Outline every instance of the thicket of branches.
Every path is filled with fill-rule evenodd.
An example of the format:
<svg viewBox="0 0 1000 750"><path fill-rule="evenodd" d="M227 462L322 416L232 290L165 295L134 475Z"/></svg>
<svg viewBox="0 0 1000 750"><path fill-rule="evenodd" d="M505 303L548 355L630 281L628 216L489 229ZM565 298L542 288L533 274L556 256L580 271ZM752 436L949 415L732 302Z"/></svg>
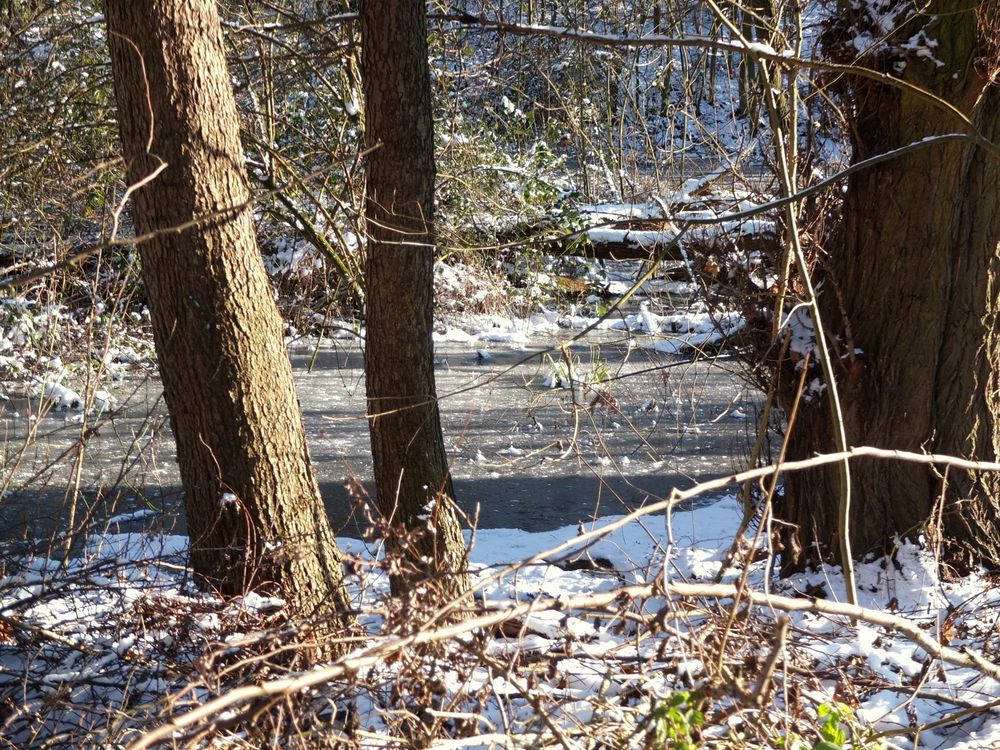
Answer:
<svg viewBox="0 0 1000 750"><path fill-rule="evenodd" d="M543 299L606 313L622 302L578 273L602 250L599 229L663 232L631 278L680 277L710 313L741 315L746 327L722 345L745 365L745 377L764 392L762 426L748 450L749 473L674 496L617 523L656 538L651 555L608 573L599 562L600 533L481 574L473 618L455 625L436 604L387 598L382 579L396 561L377 558L379 522L371 520L370 550L354 550L348 559L352 596L373 640L342 661L305 669L285 652L309 631L283 617L278 603L248 596L224 602L199 592L187 581L177 539L161 537L140 549L120 549L90 534L97 505L80 504L81 471L67 485L63 530L42 546L8 544L0 568L0 647L6 651L0 725L10 747L145 746L331 747L346 746L777 747L876 747L895 736L864 728L852 711L862 693L895 688L916 698L927 675L945 663L995 681L1000 675L974 602L955 613L941 638L886 612L756 592L749 583L767 585L774 560L770 504L779 488L770 460L784 458L783 431L802 401L820 397L818 360L777 327L783 316L815 304L810 278L839 220L836 183L823 183L848 160L837 98L823 88L837 72L809 63L827 19L814 3L588 2L540 3L465 2L431 6L429 35L436 111L440 260L468 275L468 289L446 288L441 311L531 311L539 298L533 272L557 279ZM78 442L51 463L82 464L105 380L151 362L147 317L119 158L104 27L99 4L74 0L12 0L0 12L0 256L4 269L2 380L14 389L71 369L88 384ZM291 334L331 335L355 323L363 307L363 125L356 18L348 2L223 2L224 29L255 206L256 230ZM728 484L741 493L745 524L725 563L745 572L734 585L679 582L670 574L671 530L649 516ZM824 660L784 613L804 610L829 619L829 640L849 644L858 621L907 638L924 650L927 667L916 682L891 687L861 659ZM487 594L553 564L590 568L580 575L605 576L596 593L565 599L537 587L514 601L493 602ZM2 489L15 491L33 483L17 468L38 433L6 447ZM652 206L650 215L594 218L586 205L605 201ZM961 698L944 723L960 721L994 706ZM68 601L58 627L36 625L33 611ZM578 412L588 418L612 402L589 393ZM79 633L96 608L103 615L100 633ZM126 462L141 460L148 435L138 435ZM817 701L820 687L837 684L837 701ZM767 231L745 231L745 220L767 222ZM498 725L480 718L486 706L502 718ZM354 486L360 513L367 511L362 489Z"/></svg>

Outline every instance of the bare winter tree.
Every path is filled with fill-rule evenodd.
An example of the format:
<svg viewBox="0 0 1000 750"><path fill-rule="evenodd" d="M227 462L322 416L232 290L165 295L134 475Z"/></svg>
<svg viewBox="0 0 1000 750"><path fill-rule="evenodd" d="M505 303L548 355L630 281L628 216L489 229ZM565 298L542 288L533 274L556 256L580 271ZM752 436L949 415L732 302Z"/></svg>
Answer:
<svg viewBox="0 0 1000 750"><path fill-rule="evenodd" d="M367 0L361 3L362 75L366 104L366 139L371 151L367 161L366 220L368 234L366 374L371 437L379 508L385 520L395 528L388 538L389 551L398 555L405 570L392 576L394 594L410 589L417 580L433 585L441 600L461 596L467 589L465 548L454 504L454 494L442 435L434 380L432 343L435 166L425 7L422 0Z"/></svg>
<svg viewBox="0 0 1000 750"><path fill-rule="evenodd" d="M841 343L838 357L847 440L850 444L942 453L995 462L1000 454L1000 298L1000 161L995 154L970 144L952 143L909 153L851 176L844 200L843 225L824 263L823 318ZM884 39L871 5L845 2L827 34L826 46L836 57L853 62L857 54L851 39L870 30L880 42L860 63L906 80L958 109L971 120L971 129L934 99L866 78L841 78L856 162L943 133L974 130L995 144L1000 140L1000 7L997 3L939 0L919 4L900 0L880 5L879 15L898 19L896 28ZM865 459L852 463L854 501L851 533L855 552L883 551L894 534L936 533L939 510L943 535L961 563L984 562L1000 566L1000 478L995 474L945 473L910 464ZM819 469L787 477L779 514L784 521L785 570L795 569L837 550L836 472ZM803 406L791 438L792 458L833 449L832 431L822 398Z"/></svg>
<svg viewBox="0 0 1000 750"><path fill-rule="evenodd" d="M346 630L350 625L341 561L321 500L310 460L283 339L283 329L254 236L234 99L223 54L223 43L215 4L209 0L106 0L106 12L121 141L127 167L136 232L156 235L140 245L144 279L149 295L157 354L174 435L186 503L192 566L203 582L225 594L238 594L252 588L275 589L292 603L298 615L318 616Z"/></svg>

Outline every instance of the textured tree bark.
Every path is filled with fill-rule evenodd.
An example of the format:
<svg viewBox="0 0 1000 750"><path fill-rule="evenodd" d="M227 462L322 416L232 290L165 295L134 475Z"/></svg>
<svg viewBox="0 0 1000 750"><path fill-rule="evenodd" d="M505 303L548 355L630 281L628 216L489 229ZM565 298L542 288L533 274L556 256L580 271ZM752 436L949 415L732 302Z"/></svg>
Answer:
<svg viewBox="0 0 1000 750"><path fill-rule="evenodd" d="M379 510L391 528L386 544L402 566L391 574L393 593L400 594L420 586L432 586L440 602L462 596L468 590L465 547L453 500L454 494L441 429L434 377L432 343L435 169L431 94L426 37L426 13L423 0L364 0L361 4L362 76L366 102L366 140L372 150L367 161L366 222L368 231L366 377L373 458Z"/></svg>
<svg viewBox="0 0 1000 750"><path fill-rule="evenodd" d="M956 144L909 154L852 176L844 198L843 225L823 265L823 316L840 343L841 395L849 444L944 453L993 462L1000 454L1000 336L997 329L1000 275L1000 160L975 146ZM887 551L893 534L942 536L959 566L981 562L1000 566L1000 481L995 475L952 472L947 475L905 463L864 459L852 463L854 498L851 532L856 553ZM995 144L1000 138L1000 92L995 79L1000 66L1000 10L995 3L937 0L898 29L887 43L899 45L921 33L935 42L930 59L900 53L861 62L896 73L905 61L903 77L957 106ZM962 130L961 124L931 103L893 87L852 78L845 93L856 161L932 136ZM833 554L837 548L836 479L833 471L817 470L785 477L785 495L776 512L783 521L784 569L790 571ZM821 396L802 410L791 438L790 459L832 449L831 431ZM845 8L841 20L857 23L859 18Z"/></svg>
<svg viewBox="0 0 1000 750"><path fill-rule="evenodd" d="M144 279L149 297L157 353L184 488L193 569L203 582L227 596L253 589L275 589L293 605L296 615L319 617L342 631L351 628L350 603L343 585L343 569L312 470L283 337L283 328L255 240L235 107L215 4L209 0L106 0L106 13L120 132L129 184L136 187L131 201L137 234L160 233L140 246Z"/></svg>

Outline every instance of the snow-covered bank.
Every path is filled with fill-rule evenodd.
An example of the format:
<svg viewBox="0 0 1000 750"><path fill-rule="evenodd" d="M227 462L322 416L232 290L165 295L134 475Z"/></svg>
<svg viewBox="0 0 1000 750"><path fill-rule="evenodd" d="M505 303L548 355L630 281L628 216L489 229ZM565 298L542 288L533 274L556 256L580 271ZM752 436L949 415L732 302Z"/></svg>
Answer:
<svg viewBox="0 0 1000 750"><path fill-rule="evenodd" d="M619 331L648 336L636 345L665 353L678 353L724 342L726 338L742 329L744 322L743 317L734 311L710 311L703 305L694 305L690 310L658 314L652 311L647 303L642 303L635 312L616 312L599 316L572 309L564 314L541 306L541 311L524 318L490 315L465 316L456 322L442 324L443 331L435 333L435 341L477 345L502 344L524 347L531 338L546 337L566 338L584 330Z"/></svg>
<svg viewBox="0 0 1000 750"><path fill-rule="evenodd" d="M352 720L336 727L364 747L387 746L405 705L440 713L441 747L511 747L547 736L587 747L587 737L622 747L642 746L660 702L678 694L705 713L705 724L690 731L707 746L772 747L783 736L791 747L815 747L819 711L859 747L896 746L948 748L984 748L1000 741L1000 718L986 709L1000 686L976 668L953 666L931 658L925 650L891 629L828 615L755 607L728 623L729 600L663 597L663 583L739 581L740 568L721 569L740 516L739 504L731 496L707 507L671 514L599 521L616 529L587 545L573 544L583 526L534 534L501 528L476 533L471 557L482 609L502 623L488 630L452 638L443 645L448 658L397 654L385 623L392 607L374 543L340 539L359 573L350 581L374 640L354 654L382 654L374 668L315 687L309 700L351 710ZM0 684L5 738L23 748L54 737L56 747L115 746L232 688L221 668L244 655L239 644L268 625L281 602L253 595L224 602L191 589L183 562L185 539L136 533L92 535L84 556L65 565L40 557L10 560L0 586ZM989 656L996 648L995 620L1000 593L988 575L941 581L930 552L904 541L890 558L862 563L857 570L861 605L917 623L931 638L958 650ZM747 579L748 590L831 601L843 600L843 577L834 567L779 581L767 575L767 549L760 545ZM415 664L434 682L433 705L413 681ZM773 674L759 689L755 682L773 658ZM952 718L952 723L918 728Z"/></svg>

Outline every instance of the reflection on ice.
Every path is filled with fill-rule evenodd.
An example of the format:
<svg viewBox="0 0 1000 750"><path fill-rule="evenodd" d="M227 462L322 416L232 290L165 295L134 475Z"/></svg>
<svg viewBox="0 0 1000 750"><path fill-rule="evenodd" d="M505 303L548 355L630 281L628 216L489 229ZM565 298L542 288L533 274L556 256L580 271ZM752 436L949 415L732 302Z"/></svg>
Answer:
<svg viewBox="0 0 1000 750"><path fill-rule="evenodd" d="M486 335L440 336L436 350L436 375L444 430L460 505L480 527L541 531L603 515L616 515L699 479L731 472L744 450L757 398L727 369L726 362L677 352L679 345L668 342L669 355L656 351L658 341L672 341L643 332L652 315L644 309L620 330L599 329L560 350L573 331L555 326L508 330L501 325ZM151 522L151 512L167 527L183 530L176 464L158 381L151 377L121 383L113 398L101 393L104 408L85 415L30 394L10 399L5 409L7 493L0 510L8 538L34 536L62 528L69 503L77 503L76 519L130 529ZM324 496L335 528L355 534L361 522L352 520L357 500L345 487L351 479L355 495L370 490L371 464L366 420L361 345L356 339L325 344L318 353L305 346L292 347L298 394ZM79 476L80 493L67 491Z"/></svg>

